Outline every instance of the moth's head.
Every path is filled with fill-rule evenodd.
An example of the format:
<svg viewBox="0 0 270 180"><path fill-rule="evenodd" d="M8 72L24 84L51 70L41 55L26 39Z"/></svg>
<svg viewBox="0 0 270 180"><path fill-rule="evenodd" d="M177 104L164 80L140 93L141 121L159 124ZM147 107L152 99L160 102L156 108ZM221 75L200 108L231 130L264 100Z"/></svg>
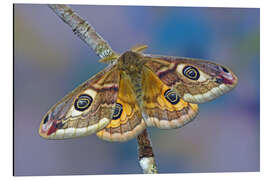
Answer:
<svg viewBox="0 0 270 180"><path fill-rule="evenodd" d="M183 98L187 101L193 103L203 103L215 99L215 98L224 94L233 89L237 85L238 79L234 73L228 68L222 65L206 61L200 60L189 60L182 63L178 64L177 71L181 76L182 81L185 82L188 92L183 93Z"/></svg>
<svg viewBox="0 0 270 180"><path fill-rule="evenodd" d="M120 56L118 60L118 65L119 69L129 72L140 72L144 61L142 61L142 56L139 52L135 52L130 50L131 51L127 51Z"/></svg>

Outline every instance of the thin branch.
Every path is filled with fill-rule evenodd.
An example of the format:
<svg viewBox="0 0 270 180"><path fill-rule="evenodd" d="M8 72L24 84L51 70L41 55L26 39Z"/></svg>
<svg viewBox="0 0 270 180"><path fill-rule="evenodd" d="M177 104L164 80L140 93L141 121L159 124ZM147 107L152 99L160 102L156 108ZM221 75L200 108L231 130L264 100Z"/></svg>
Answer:
<svg viewBox="0 0 270 180"><path fill-rule="evenodd" d="M157 168L154 157L154 154L152 149L150 137L149 137L146 129L137 137L138 149L138 154L140 166L142 167L144 173L149 174L154 174L158 173Z"/></svg>
<svg viewBox="0 0 270 180"><path fill-rule="evenodd" d="M109 56L113 56L114 52L107 42L102 38L88 22L83 19L68 6L66 5L55 4L53 5L48 5L63 21L71 27L74 33L90 47L91 47L100 58L103 58Z"/></svg>
<svg viewBox="0 0 270 180"><path fill-rule="evenodd" d="M63 21L71 27L74 33L90 47L91 47L100 58L109 57L113 57L114 54L116 54L109 45L94 29L91 25L84 20L67 5L61 5L48 5ZM151 174L158 173L151 144L151 141L146 129L137 137L138 149L139 163L144 173Z"/></svg>

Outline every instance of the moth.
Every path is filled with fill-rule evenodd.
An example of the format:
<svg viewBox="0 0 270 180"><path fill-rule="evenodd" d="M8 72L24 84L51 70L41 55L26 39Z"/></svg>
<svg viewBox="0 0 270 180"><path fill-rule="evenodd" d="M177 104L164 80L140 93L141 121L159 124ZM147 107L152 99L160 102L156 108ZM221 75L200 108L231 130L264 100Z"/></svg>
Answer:
<svg viewBox="0 0 270 180"><path fill-rule="evenodd" d="M148 127L156 127L162 129L169 129L180 128L193 120L198 113L198 104L210 101L233 89L236 85L238 80L235 74L225 66L203 60L187 58L144 54L143 50L147 48L146 44L134 47L120 55L116 55L99 60L110 64L107 67L89 79L67 95L50 109L43 118L40 125L39 133L43 138L50 139L64 139L85 136L95 133L100 138L104 140L122 142L127 141L135 137Z"/></svg>

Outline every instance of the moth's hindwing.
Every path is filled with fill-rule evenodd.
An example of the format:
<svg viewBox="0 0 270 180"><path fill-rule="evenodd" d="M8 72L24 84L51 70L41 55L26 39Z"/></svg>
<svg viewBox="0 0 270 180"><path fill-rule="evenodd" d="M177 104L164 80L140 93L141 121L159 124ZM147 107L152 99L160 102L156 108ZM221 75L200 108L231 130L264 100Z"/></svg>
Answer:
<svg viewBox="0 0 270 180"><path fill-rule="evenodd" d="M65 97L48 111L41 122L39 130L39 134L43 137L47 139L61 139L72 138L76 137L85 136L96 132L107 126L111 120L112 116L112 110L116 103L117 97L119 77L119 73L115 65L111 65L82 84L77 88Z"/></svg>
<svg viewBox="0 0 270 180"><path fill-rule="evenodd" d="M97 133L97 136L102 139L109 141L126 141L131 139L135 137L145 129L145 123L143 120L142 114L136 99L136 96L130 80L128 76L121 72L120 81L117 102L116 106L114 107L114 111L112 119L110 123L102 130Z"/></svg>
<svg viewBox="0 0 270 180"><path fill-rule="evenodd" d="M214 99L233 89L236 85L238 80L235 74L230 70L227 67L203 60L175 57L159 56L149 55L145 55L146 64L159 78L159 79L169 87L175 90L185 101L198 104L199 103L203 103Z"/></svg>
<svg viewBox="0 0 270 180"><path fill-rule="evenodd" d="M197 114L198 110L198 106L196 104L192 104L184 101L179 94L170 88L161 81L151 70L146 67L143 68L142 79L143 105L144 113L147 114L147 119L145 119L147 126L154 126L163 129L167 129L178 128L183 126L189 122L194 119Z"/></svg>

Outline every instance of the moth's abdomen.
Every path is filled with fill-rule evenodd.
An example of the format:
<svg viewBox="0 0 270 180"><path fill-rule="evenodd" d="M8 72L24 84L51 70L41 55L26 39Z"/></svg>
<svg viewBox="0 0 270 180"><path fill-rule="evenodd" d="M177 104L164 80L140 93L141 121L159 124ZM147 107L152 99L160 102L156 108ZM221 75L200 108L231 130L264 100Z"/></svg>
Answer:
<svg viewBox="0 0 270 180"><path fill-rule="evenodd" d="M137 101L139 104L140 106L142 103L142 75L141 73L138 73L130 75L130 77L133 87L136 97Z"/></svg>

